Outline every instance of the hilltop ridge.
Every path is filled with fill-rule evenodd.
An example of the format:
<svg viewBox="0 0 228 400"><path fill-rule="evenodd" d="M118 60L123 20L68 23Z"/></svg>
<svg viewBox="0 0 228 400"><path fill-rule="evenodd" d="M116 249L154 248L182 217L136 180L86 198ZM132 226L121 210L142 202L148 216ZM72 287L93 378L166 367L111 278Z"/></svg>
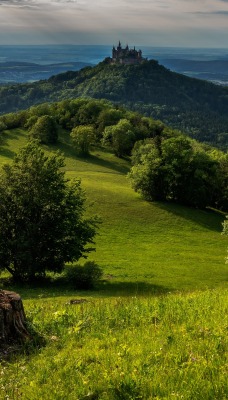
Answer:
<svg viewBox="0 0 228 400"><path fill-rule="evenodd" d="M124 105L133 110L161 120L175 128L183 130L199 140L225 147L228 142L228 118L227 114L228 106L228 88L220 87L208 82L189 77L173 72L161 65L155 60L144 60L141 64L134 65L110 64L110 60L106 59L94 67L87 67L75 72L71 71L53 76L49 79L29 84L12 85L0 88L0 112L5 113L27 108L34 104L57 101L69 98L85 97L102 98Z"/></svg>

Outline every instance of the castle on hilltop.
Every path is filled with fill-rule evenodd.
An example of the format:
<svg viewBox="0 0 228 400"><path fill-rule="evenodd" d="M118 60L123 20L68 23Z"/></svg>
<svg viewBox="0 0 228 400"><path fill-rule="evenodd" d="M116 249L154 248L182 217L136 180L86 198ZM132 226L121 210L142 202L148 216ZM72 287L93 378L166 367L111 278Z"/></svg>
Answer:
<svg viewBox="0 0 228 400"><path fill-rule="evenodd" d="M128 45L124 48L123 49L119 40L119 43L117 47L113 46L112 53L112 57L109 61L113 64L119 63L120 64L139 64L146 59L142 57L142 51L140 50L132 49L130 49Z"/></svg>

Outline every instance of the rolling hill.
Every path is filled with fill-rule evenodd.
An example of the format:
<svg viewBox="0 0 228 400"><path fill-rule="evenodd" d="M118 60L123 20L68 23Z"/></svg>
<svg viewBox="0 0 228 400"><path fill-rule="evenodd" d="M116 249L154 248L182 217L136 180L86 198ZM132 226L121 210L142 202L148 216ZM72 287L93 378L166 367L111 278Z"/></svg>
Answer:
<svg viewBox="0 0 228 400"><path fill-rule="evenodd" d="M62 129L58 144L44 147L47 153L62 151L66 162L65 169L68 179L80 178L87 195L87 212L100 215L102 223L96 238L96 251L89 256L104 269L104 281L93 291L79 291L65 285L59 276L38 286L11 284L3 274L0 281L0 287L18 291L23 298L29 328L34 339L14 349L12 345L1 353L0 398L41 399L55 400L65 398L70 400L101 399L107 400L128 399L158 399L172 398L177 400L181 397L200 400L225 399L227 394L226 371L226 348L227 326L226 316L227 293L227 270L224 259L227 245L227 238L221 235L223 213L212 210L199 210L164 202L146 202L132 190L126 176L131 164L127 159L119 159L110 152L98 147L93 149L91 155L83 158L76 156L68 133ZM20 148L28 142L28 132L24 129L4 130L0 150L0 164L9 163Z"/></svg>
<svg viewBox="0 0 228 400"><path fill-rule="evenodd" d="M188 77L172 72L154 60L146 61L139 65L111 65L108 59L94 67L88 67L76 72L69 72L57 75L45 80L29 84L22 84L0 87L0 112L4 113L27 108L34 104L57 101L69 98L85 97L104 98L126 106L131 109L161 120L175 128L182 130L199 140L226 148L228 133L228 87L220 87L208 82Z"/></svg>
<svg viewBox="0 0 228 400"><path fill-rule="evenodd" d="M111 290L123 292L129 291L148 291L163 292L177 290L191 290L220 287L226 286L227 270L224 259L226 255L227 242L226 237L221 235L222 227L222 221L226 218L224 213L190 208L175 204L163 202L147 202L134 192L126 175L130 168L130 162L124 159L120 159L113 154L100 148L94 148L90 156L82 158L77 156L71 144L69 133L63 131L60 137L59 144L46 147L47 152L59 150L63 153L66 163L65 171L69 179L81 178L88 200L88 214L96 214L101 217L102 223L96 238L96 252L91 253L90 259L95 260L103 269L111 286ZM11 161L20 148L25 145L28 139L28 133L20 128L5 132L0 151L0 165ZM109 283L105 290L110 290Z"/></svg>

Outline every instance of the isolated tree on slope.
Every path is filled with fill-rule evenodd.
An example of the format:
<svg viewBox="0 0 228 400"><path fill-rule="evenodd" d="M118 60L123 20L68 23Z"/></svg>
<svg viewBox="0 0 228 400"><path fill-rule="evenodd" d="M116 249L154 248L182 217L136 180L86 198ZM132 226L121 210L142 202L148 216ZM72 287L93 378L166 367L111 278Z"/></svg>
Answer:
<svg viewBox="0 0 228 400"><path fill-rule="evenodd" d="M83 216L85 208L85 197L80 185L80 181L76 181L70 184L64 175L62 168L64 164L64 158L58 154L47 156L36 142L30 142L15 158L12 164L4 166L0 175L0 270L7 270L17 279L31 279L38 275L44 275L46 271L61 272L66 262L72 262L77 260L93 249L85 247L89 243L93 243L97 225L96 218L85 219Z"/></svg>

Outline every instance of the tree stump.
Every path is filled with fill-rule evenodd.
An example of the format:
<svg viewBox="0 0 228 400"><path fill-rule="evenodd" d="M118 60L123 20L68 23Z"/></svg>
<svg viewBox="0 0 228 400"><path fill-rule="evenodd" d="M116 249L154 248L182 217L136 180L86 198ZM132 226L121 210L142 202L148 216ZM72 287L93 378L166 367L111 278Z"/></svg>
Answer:
<svg viewBox="0 0 228 400"><path fill-rule="evenodd" d="M24 311L23 304L21 298L17 293L9 291L0 290L0 344L3 345L10 343L19 342L23 342L29 338L30 336L26 328L26 319Z"/></svg>

